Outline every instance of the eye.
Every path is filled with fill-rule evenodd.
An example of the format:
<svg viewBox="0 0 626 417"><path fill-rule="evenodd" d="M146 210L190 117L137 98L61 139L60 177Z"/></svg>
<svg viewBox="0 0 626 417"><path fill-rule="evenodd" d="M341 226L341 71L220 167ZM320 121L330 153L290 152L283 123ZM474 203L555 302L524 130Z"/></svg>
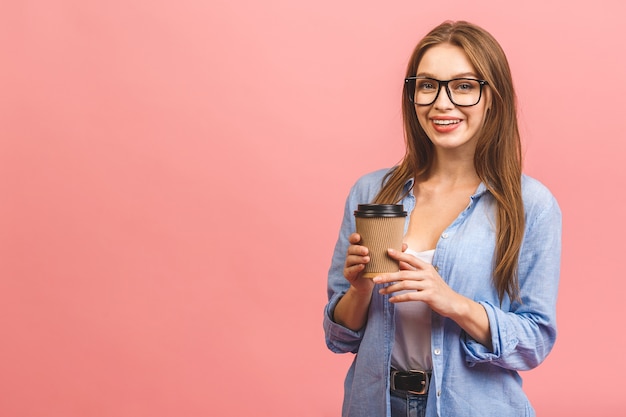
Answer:
<svg viewBox="0 0 626 417"><path fill-rule="evenodd" d="M425 79L420 79L416 80L416 90L427 92L430 91L436 91L437 87L436 83L434 81Z"/></svg>
<svg viewBox="0 0 626 417"><path fill-rule="evenodd" d="M463 79L457 80L451 80L450 85L451 89L456 93L463 94L471 93L479 87L479 83L475 80Z"/></svg>

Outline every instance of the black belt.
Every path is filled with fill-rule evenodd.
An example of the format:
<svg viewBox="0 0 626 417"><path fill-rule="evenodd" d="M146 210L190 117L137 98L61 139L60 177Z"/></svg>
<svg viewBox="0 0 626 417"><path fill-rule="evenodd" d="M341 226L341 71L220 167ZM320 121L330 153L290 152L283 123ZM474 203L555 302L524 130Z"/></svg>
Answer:
<svg viewBox="0 0 626 417"><path fill-rule="evenodd" d="M412 394L423 395L427 394L432 373L424 371L412 371L404 372L391 369L390 376L390 388L394 391L405 391Z"/></svg>

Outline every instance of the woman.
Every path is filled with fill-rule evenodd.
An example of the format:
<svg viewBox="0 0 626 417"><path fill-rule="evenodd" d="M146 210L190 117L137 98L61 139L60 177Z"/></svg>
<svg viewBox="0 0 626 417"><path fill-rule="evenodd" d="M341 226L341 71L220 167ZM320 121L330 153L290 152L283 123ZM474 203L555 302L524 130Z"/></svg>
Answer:
<svg viewBox="0 0 626 417"><path fill-rule="evenodd" d="M346 377L343 416L534 416L534 411L524 393L519 372L537 367L549 353L556 339L556 301L560 268L561 214L557 202L544 185L522 173L520 137L517 124L515 95L507 59L498 42L482 28L463 22L443 22L418 43L409 62L402 101L407 155L397 167L364 175L351 189L328 277L328 303L325 310L324 326L328 348L337 353L357 353ZM400 262L400 271L370 279L360 276L369 259L367 247L359 245L353 214L359 203L402 204L408 213L402 253L390 250L388 255Z"/></svg>

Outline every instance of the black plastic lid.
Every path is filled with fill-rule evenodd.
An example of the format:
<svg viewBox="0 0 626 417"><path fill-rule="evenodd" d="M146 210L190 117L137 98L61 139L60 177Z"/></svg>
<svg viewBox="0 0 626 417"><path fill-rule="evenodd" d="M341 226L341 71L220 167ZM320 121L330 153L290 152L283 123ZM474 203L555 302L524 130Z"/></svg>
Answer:
<svg viewBox="0 0 626 417"><path fill-rule="evenodd" d="M404 209L402 204L359 204L358 209L354 211L355 217L365 218L380 217L403 217L407 216L407 212Z"/></svg>

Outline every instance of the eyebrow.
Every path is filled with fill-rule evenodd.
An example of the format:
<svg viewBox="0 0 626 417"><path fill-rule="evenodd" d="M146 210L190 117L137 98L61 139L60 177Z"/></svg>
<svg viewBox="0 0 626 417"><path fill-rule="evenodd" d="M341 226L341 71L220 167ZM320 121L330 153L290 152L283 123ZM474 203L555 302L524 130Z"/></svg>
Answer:
<svg viewBox="0 0 626 417"><path fill-rule="evenodd" d="M471 72L464 72L466 73L462 73L454 75L451 79L462 78L478 78L478 77L475 73ZM429 78L438 79L433 74L425 72L422 72L415 75L418 77L425 77Z"/></svg>

